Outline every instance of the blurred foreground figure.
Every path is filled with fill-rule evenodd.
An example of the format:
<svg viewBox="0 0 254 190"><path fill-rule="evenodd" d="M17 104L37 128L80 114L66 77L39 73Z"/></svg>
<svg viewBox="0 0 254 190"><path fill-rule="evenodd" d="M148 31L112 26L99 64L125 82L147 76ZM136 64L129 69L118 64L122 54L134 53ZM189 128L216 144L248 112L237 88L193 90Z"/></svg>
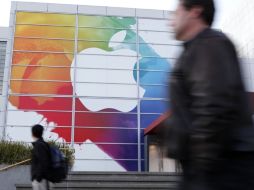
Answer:
<svg viewBox="0 0 254 190"><path fill-rule="evenodd" d="M49 190L49 184L47 180L47 172L49 171L50 165L50 157L48 145L43 139L43 133L44 129L43 126L39 125L34 125L32 128L32 136L34 140L33 144L32 159L31 170L32 184L33 190Z"/></svg>
<svg viewBox="0 0 254 190"><path fill-rule="evenodd" d="M251 112L249 106L241 77L240 67L235 48L231 41L222 33L211 29L215 11L213 0L179 0L179 4L175 13L172 23L177 39L185 42L183 52L175 66L171 76L170 87L170 94L172 115L167 124L168 128L166 142L169 157L179 160L183 169L183 180L180 186L181 190L254 190L254 131Z"/></svg>

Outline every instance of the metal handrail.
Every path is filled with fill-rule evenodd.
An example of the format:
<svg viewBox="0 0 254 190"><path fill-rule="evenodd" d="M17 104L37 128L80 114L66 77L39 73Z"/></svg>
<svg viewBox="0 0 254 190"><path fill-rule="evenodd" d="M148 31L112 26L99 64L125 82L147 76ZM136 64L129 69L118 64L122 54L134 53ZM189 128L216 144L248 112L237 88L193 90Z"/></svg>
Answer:
<svg viewBox="0 0 254 190"><path fill-rule="evenodd" d="M31 161L31 159L27 159L27 160L22 161L9 166L5 167L1 169L0 168L0 172L2 172L12 168L16 167L20 165L22 165L30 161Z"/></svg>
<svg viewBox="0 0 254 190"><path fill-rule="evenodd" d="M0 172L2 172L10 169L16 167L20 165L22 165L30 161L31 161L31 159L27 159L22 161L9 166L7 166L3 168L0 169ZM58 148L61 150L67 150L70 148Z"/></svg>

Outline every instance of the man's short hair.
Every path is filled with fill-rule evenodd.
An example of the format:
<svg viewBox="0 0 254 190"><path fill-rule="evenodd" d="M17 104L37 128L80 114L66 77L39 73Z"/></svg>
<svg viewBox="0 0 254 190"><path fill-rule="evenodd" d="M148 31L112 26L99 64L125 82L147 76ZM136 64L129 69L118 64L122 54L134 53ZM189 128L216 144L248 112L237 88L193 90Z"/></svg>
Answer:
<svg viewBox="0 0 254 190"><path fill-rule="evenodd" d="M181 0L181 1L183 5L186 9L190 9L196 6L199 6L203 8L203 11L201 15L202 19L210 26L212 25L214 19L215 11L215 7L214 0Z"/></svg>
<svg viewBox="0 0 254 190"><path fill-rule="evenodd" d="M43 134L44 128L42 125L36 124L38 125L34 125L32 128L32 135L37 138L41 138Z"/></svg>

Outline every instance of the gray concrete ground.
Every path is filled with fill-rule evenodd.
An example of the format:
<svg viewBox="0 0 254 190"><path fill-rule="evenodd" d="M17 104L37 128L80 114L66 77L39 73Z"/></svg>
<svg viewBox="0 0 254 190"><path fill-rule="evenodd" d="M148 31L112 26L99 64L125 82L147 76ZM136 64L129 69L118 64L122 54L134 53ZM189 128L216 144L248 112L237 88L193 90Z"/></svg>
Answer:
<svg viewBox="0 0 254 190"><path fill-rule="evenodd" d="M25 166L20 166L10 169L6 171L0 171L0 190L16 190L15 184L27 184L31 183L30 178L30 166L28 165L23 165ZM0 169L4 167L3 165L0 165Z"/></svg>

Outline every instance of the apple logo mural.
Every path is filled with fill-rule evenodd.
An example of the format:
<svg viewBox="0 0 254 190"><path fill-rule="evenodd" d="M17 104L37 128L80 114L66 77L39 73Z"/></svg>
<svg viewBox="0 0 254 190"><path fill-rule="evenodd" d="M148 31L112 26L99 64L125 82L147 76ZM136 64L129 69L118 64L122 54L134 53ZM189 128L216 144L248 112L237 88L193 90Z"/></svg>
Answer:
<svg viewBox="0 0 254 190"><path fill-rule="evenodd" d="M133 85L137 85L137 82L134 77L133 70L137 62L137 52L130 49L119 49L118 45L123 42L127 34L128 33L124 30L113 35L109 43L109 47L114 51L106 51L102 49L96 48L89 48L82 51L75 57L77 61L73 60L72 64L71 75L71 79L74 84L74 69L75 63L77 68L95 68L100 71L98 76L95 69L95 74L93 76L91 69L79 69L79 73L76 77L76 81L83 82L82 88L76 88L76 93L79 97L85 94L89 88L89 93L90 93L97 97L137 97L139 91L140 97L143 97L145 93L145 89L139 86L139 89L135 86L133 89ZM130 112L136 107L138 103L138 99L128 100L128 104L125 99L100 99L96 98L92 99L86 98L81 98L80 100L85 107L91 111L96 112L106 109L111 108L117 110L121 112ZM134 84L132 85L125 85L124 90L118 89L117 85L107 84L103 84L101 88L91 88L91 83L85 83L88 81L93 81L96 74L98 78L99 77L107 76L107 81L102 82L113 81L116 83L119 81L124 81L129 84ZM119 71L114 69L115 68L119 68L119 64L124 65L124 72ZM126 55L131 56L127 59L121 59L120 55ZM87 56L84 54L93 55L106 55L104 56ZM107 68L113 68L112 70Z"/></svg>

